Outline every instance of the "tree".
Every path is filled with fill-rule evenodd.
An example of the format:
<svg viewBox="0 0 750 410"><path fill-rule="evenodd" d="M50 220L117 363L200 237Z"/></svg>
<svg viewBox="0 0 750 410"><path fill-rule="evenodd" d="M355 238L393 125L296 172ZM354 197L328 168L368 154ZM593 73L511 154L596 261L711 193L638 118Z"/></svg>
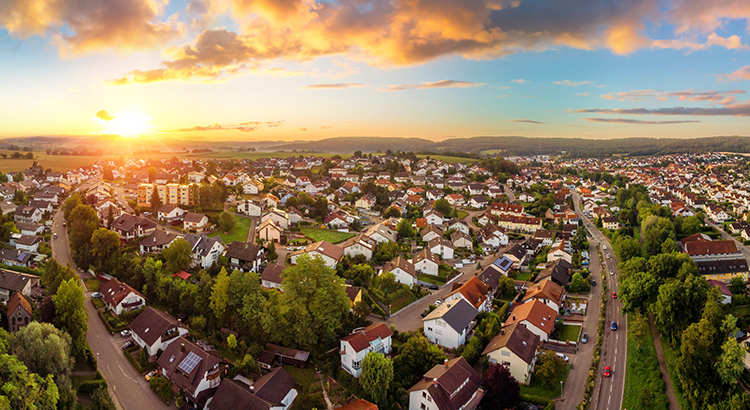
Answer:
<svg viewBox="0 0 750 410"><path fill-rule="evenodd" d="M507 276L501 275L498 281L498 290L502 297L507 298L513 296L517 293L515 282L516 281Z"/></svg>
<svg viewBox="0 0 750 410"><path fill-rule="evenodd" d="M102 386L91 393L92 410L115 410L116 407L106 387Z"/></svg>
<svg viewBox="0 0 750 410"><path fill-rule="evenodd" d="M745 293L747 286L745 280L740 276L735 276L730 280L729 289L733 295L741 295Z"/></svg>
<svg viewBox="0 0 750 410"><path fill-rule="evenodd" d="M394 206L389 206L385 213L383 217L387 219L390 218L396 218L401 216L402 215L400 209Z"/></svg>
<svg viewBox="0 0 750 410"><path fill-rule="evenodd" d="M668 239L675 240L675 233L674 226L669 219L650 214L641 224L641 231L644 242L644 246L645 250L648 255L655 255L660 253L662 244Z"/></svg>
<svg viewBox="0 0 750 410"><path fill-rule="evenodd" d="M223 232L226 233L230 232L234 227L236 223L235 216L231 213L226 211L222 211L219 215L218 219L219 225Z"/></svg>
<svg viewBox="0 0 750 410"><path fill-rule="evenodd" d="M161 208L162 204L161 198L159 194L158 190L155 186L154 188L150 200L150 206L151 212L155 215L153 216L157 216L156 213L159 208Z"/></svg>
<svg viewBox="0 0 750 410"><path fill-rule="evenodd" d="M227 338L227 346L230 350L234 350L237 346L237 340L235 336L233 336L235 335L230 333Z"/></svg>
<svg viewBox="0 0 750 410"><path fill-rule="evenodd" d="M185 270L189 267L192 260L192 248L189 242L179 236L167 247L162 251L162 255L165 261L167 272L173 274Z"/></svg>
<svg viewBox="0 0 750 410"><path fill-rule="evenodd" d="M66 280L75 278L75 272L67 266L63 266L55 258L50 258L46 263L41 279L42 285L48 290L49 294L55 294L61 282Z"/></svg>
<svg viewBox="0 0 750 410"><path fill-rule="evenodd" d="M661 282L653 273L645 271L637 271L622 276L618 296L624 305L623 310L626 312L638 312L643 313L647 312L652 303L655 302L658 295Z"/></svg>
<svg viewBox="0 0 750 410"><path fill-rule="evenodd" d="M446 199L442 198L434 202L433 208L439 212L445 217L450 217L452 213L452 208L450 204Z"/></svg>
<svg viewBox="0 0 750 410"><path fill-rule="evenodd" d="M554 352L550 350L546 350L538 356L534 376L540 379L543 385L551 389L557 382L560 374L565 365L565 361Z"/></svg>
<svg viewBox="0 0 750 410"><path fill-rule="evenodd" d="M682 236L689 236L699 232L702 224L701 220L696 216L692 216L684 219L682 226Z"/></svg>
<svg viewBox="0 0 750 410"><path fill-rule="evenodd" d="M119 249L120 243L120 239L118 234L105 228L99 228L93 232L91 239L91 250L92 262L108 271L114 270L114 266L111 266L111 262L115 261L118 259L113 257Z"/></svg>
<svg viewBox="0 0 750 410"><path fill-rule="evenodd" d="M393 363L395 374L400 384L406 386L411 386L435 365L442 363L446 356L442 349L438 346L430 343L423 335L418 334L409 338L407 342L403 344L399 350L399 354L394 358Z"/></svg>
<svg viewBox="0 0 750 410"><path fill-rule="evenodd" d="M356 302L353 307L353 311L354 315L360 318L364 318L368 317L371 312L371 308L370 308L369 304L364 301L360 300L360 301Z"/></svg>
<svg viewBox="0 0 750 410"><path fill-rule="evenodd" d="M619 261L627 261L633 258L641 255L641 244L634 238L630 236L621 236L614 242L613 246L615 249Z"/></svg>
<svg viewBox="0 0 750 410"><path fill-rule="evenodd" d="M573 274L569 288L570 292L575 293L586 291L590 288L588 284L583 278L579 271Z"/></svg>
<svg viewBox="0 0 750 410"><path fill-rule="evenodd" d="M0 393L0 407L4 409L19 409L24 410L29 409L51 410L56 408L59 400L59 393L53 376L49 375L44 378L37 374L29 371L27 367L14 355L6 354L0 350L0 379L3 384Z"/></svg>
<svg viewBox="0 0 750 410"><path fill-rule="evenodd" d="M14 221L9 221L2 224L2 240L6 242L9 241L11 234L20 232L17 227Z"/></svg>
<svg viewBox="0 0 750 410"><path fill-rule="evenodd" d="M393 380L394 375L393 362L382 354L374 352L369 352L362 361L361 365L362 367L361 374L359 378L359 382L368 399L377 404L383 402L387 395L391 381Z"/></svg>
<svg viewBox="0 0 750 410"><path fill-rule="evenodd" d="M222 268L214 284L211 289L210 307L219 321L222 322L229 302L229 286L230 280L225 268Z"/></svg>
<svg viewBox="0 0 750 410"><path fill-rule="evenodd" d="M149 182L153 183L155 181L157 173L158 173L157 169L155 167L151 166L148 170L149 180Z"/></svg>
<svg viewBox="0 0 750 410"><path fill-rule="evenodd" d="M56 294L52 298L55 305L56 314L55 323L58 327L66 331L71 337L74 356L79 358L83 358L87 349L86 334L88 329L87 316L85 305L85 297L83 289L79 282L75 279L69 279L61 283Z"/></svg>
<svg viewBox="0 0 750 410"><path fill-rule="evenodd" d="M404 238L410 238L415 235L414 234L414 230L412 226L410 221L406 219L404 219L398 224L397 229L399 237Z"/></svg>
<svg viewBox="0 0 750 410"><path fill-rule="evenodd" d="M482 401L482 407L489 409L513 409L519 406L520 400L520 387L518 381L511 375L509 369L499 363L495 363L490 365L483 378L482 385L485 391L485 394Z"/></svg>
<svg viewBox="0 0 750 410"><path fill-rule="evenodd" d="M74 259L79 266L88 266L91 261L90 248L91 250L91 239L94 232L98 227L99 220L94 208L88 205L79 205L71 212L68 227L69 239Z"/></svg>
<svg viewBox="0 0 750 410"><path fill-rule="evenodd" d="M691 323L697 322L701 315L701 309L706 302L709 289L707 282L702 276L690 276L685 281L671 280L660 287L656 302L652 305L650 311L654 314L656 324L660 331L670 336L673 342Z"/></svg>
<svg viewBox="0 0 750 410"><path fill-rule="evenodd" d="M14 177L14 182L20 182L24 181L25 178L23 172L19 171Z"/></svg>
<svg viewBox="0 0 750 410"><path fill-rule="evenodd" d="M62 205L64 217L68 221L72 212L78 205L82 205L82 201L79 193L76 192L66 199Z"/></svg>

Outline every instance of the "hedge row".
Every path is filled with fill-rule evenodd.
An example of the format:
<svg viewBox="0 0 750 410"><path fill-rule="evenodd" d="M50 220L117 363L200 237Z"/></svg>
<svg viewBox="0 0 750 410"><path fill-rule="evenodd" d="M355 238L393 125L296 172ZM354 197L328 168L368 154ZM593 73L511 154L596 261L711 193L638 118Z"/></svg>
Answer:
<svg viewBox="0 0 750 410"><path fill-rule="evenodd" d="M143 374L152 370L156 369L156 362L150 362L145 365L141 367L137 360L132 356L131 352L140 349L136 346L128 349L123 352L125 356L131 363L134 367L138 373Z"/></svg>
<svg viewBox="0 0 750 410"><path fill-rule="evenodd" d="M608 298L607 295L607 286L606 273L603 271L602 278L602 295L601 308L593 357L592 362L587 380L583 399L577 408L579 410L585 410L589 409L594 388L594 382L598 373L600 361L601 350L605 328L606 312ZM601 253L599 253L600 261L601 263Z"/></svg>
<svg viewBox="0 0 750 410"><path fill-rule="evenodd" d="M84 395L88 396L100 388L107 389L107 383L99 371L97 371L95 380L88 380L81 383L76 391L80 395Z"/></svg>
<svg viewBox="0 0 750 410"><path fill-rule="evenodd" d="M540 406L547 406L550 404L550 400L544 397L540 396L524 394L521 394L520 397L522 402L534 404Z"/></svg>

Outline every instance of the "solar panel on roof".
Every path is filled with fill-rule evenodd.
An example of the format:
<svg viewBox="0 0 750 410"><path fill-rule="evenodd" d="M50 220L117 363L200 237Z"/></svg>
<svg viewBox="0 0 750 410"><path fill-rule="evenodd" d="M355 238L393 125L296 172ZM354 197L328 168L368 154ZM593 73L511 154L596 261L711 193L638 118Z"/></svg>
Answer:
<svg viewBox="0 0 750 410"><path fill-rule="evenodd" d="M178 366L178 369L183 370L186 374L190 374L200 362L201 358L194 353L190 351L188 354L182 361Z"/></svg>

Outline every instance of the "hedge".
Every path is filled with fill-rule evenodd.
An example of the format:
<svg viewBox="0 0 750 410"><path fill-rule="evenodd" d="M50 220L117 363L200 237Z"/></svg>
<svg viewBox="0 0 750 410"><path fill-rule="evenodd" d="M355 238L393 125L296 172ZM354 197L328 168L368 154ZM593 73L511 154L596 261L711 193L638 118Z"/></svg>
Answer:
<svg viewBox="0 0 750 410"><path fill-rule="evenodd" d="M103 377L99 371L97 371L95 380L88 380L81 383L76 391L80 395L89 395L93 393L96 389L102 388L106 389L108 385L106 381Z"/></svg>
<svg viewBox="0 0 750 410"><path fill-rule="evenodd" d="M138 373L143 374L149 371L156 369L156 362L150 362L145 365L141 367L137 360L133 357L130 353L138 349L137 345L124 351L123 352L126 357L131 363L134 367Z"/></svg>
<svg viewBox="0 0 750 410"><path fill-rule="evenodd" d="M547 406L550 404L550 400L544 397L540 396L524 394L520 394L521 401L534 404L540 406Z"/></svg>

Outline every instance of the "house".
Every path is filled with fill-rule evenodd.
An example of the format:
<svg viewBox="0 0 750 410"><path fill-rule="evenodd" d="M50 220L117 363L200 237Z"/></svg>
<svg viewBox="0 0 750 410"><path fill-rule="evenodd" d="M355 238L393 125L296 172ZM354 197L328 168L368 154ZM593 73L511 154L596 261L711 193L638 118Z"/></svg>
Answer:
<svg viewBox="0 0 750 410"><path fill-rule="evenodd" d="M181 209L176 205L171 204L167 204L161 206L157 211L158 220L161 221L163 220L169 222L177 220L185 214L185 210Z"/></svg>
<svg viewBox="0 0 750 410"><path fill-rule="evenodd" d="M738 276L747 282L748 274L748 264L743 253L738 250L736 243L732 240L720 240L716 241L696 240L685 241L689 238L683 238L682 242L685 251L696 264L698 267L698 272L708 280L718 280L728 284L734 276Z"/></svg>
<svg viewBox="0 0 750 410"><path fill-rule="evenodd" d="M474 277L462 284L454 283L452 292L445 298L444 302L461 299L465 300L479 312L488 312L492 310L492 290L489 285L485 284L478 277Z"/></svg>
<svg viewBox="0 0 750 410"><path fill-rule="evenodd" d="M296 265L297 258L305 253L311 258L318 256L322 258L327 267L335 269L343 254L343 249L340 247L329 243L325 241L319 241L306 246L304 250L295 251L291 256L291 263Z"/></svg>
<svg viewBox="0 0 750 410"><path fill-rule="evenodd" d="M456 248L460 248L471 249L473 246L473 241L469 235L461 231L456 230L452 232L450 236L452 244Z"/></svg>
<svg viewBox="0 0 750 410"><path fill-rule="evenodd" d="M375 404L363 399L359 399L344 406L337 409L338 410L378 410L378 406Z"/></svg>
<svg viewBox="0 0 750 410"><path fill-rule="evenodd" d="M390 354L392 345L391 340L392 332L387 325L380 323L378 324L373 324L367 327L355 329L352 333L340 339L340 362L343 369L354 377L359 377L361 373L361 362L368 353L373 352L388 355Z"/></svg>
<svg viewBox="0 0 750 410"><path fill-rule="evenodd" d="M344 253L350 257L354 257L357 255L363 255L368 261L372 258L374 250L377 245L376 241L363 233L360 234L347 240L342 246Z"/></svg>
<svg viewBox="0 0 750 410"><path fill-rule="evenodd" d="M247 199L240 202L237 207L237 211L245 215L252 216L261 216L262 210L263 208L262 203L252 200L247 200Z"/></svg>
<svg viewBox="0 0 750 410"><path fill-rule="evenodd" d="M397 238L397 234L396 231L386 226L382 223L380 223L369 227L365 232L370 238L374 239L377 243L388 242L396 242Z"/></svg>
<svg viewBox="0 0 750 410"><path fill-rule="evenodd" d="M572 264L563 259L559 259L547 264L545 268L536 277L536 282L541 282L542 280L549 279L561 286L566 286L570 284L572 277L571 272Z"/></svg>
<svg viewBox="0 0 750 410"><path fill-rule="evenodd" d="M112 222L110 229L119 235L122 240L134 239L143 236L147 235L156 230L156 223L148 219L124 213Z"/></svg>
<svg viewBox="0 0 750 410"><path fill-rule="evenodd" d="M144 309L131 323L129 327L132 333L132 337L134 342L146 351L147 355L152 358L156 356L158 352L166 350L167 346L176 340L180 336L185 336L188 332L188 328L168 313L153 308L149 306Z"/></svg>
<svg viewBox="0 0 750 410"><path fill-rule="evenodd" d="M125 312L139 309L145 306L146 300L142 294L127 284L121 282L114 277L108 281L101 284L99 292L101 293L106 306L115 316Z"/></svg>
<svg viewBox="0 0 750 410"><path fill-rule="evenodd" d="M487 345L482 354L488 356L490 364L498 363L506 367L514 378L523 384L528 384L534 368L536 353L541 341L540 337L532 332L524 326L517 323L512 325L502 328L499 334L494 337Z"/></svg>
<svg viewBox="0 0 750 410"><path fill-rule="evenodd" d="M709 287L715 287L719 289L721 296L718 303L724 304L728 304L732 302L733 295L729 288L727 284L723 282L715 280L708 280Z"/></svg>
<svg viewBox="0 0 750 410"><path fill-rule="evenodd" d="M204 410L286 410L291 407L298 394L295 381L282 367L278 367L253 382L236 378L232 380L223 380L213 396L207 400Z"/></svg>
<svg viewBox="0 0 750 410"><path fill-rule="evenodd" d="M348 224L346 218L338 212L332 212L323 219L323 223L330 229L337 229L348 228Z"/></svg>
<svg viewBox="0 0 750 410"><path fill-rule="evenodd" d="M502 256L495 260L491 266L497 268L503 275L508 276L510 272L513 268L513 261L503 254Z"/></svg>
<svg viewBox="0 0 750 410"><path fill-rule="evenodd" d="M484 395L484 391L481 387L481 377L468 363L463 357L457 357L435 366L424 375L422 379L409 389L409 410L472 410L476 409Z"/></svg>
<svg viewBox="0 0 750 410"><path fill-rule="evenodd" d="M206 215L202 213L188 212L183 217L184 230L192 232L200 233L204 232L205 229L209 223L209 219Z"/></svg>
<svg viewBox="0 0 750 410"><path fill-rule="evenodd" d="M263 183L262 183L258 181L249 181L242 185L243 193L246 194L252 195L256 195L261 191L262 191L264 187Z"/></svg>
<svg viewBox="0 0 750 410"><path fill-rule="evenodd" d="M443 234L442 230L433 225L427 225L419 232L423 242L428 242L436 238L442 238Z"/></svg>
<svg viewBox="0 0 750 410"><path fill-rule="evenodd" d="M603 227L608 230L613 231L619 229L620 225L619 217L615 216L608 216L610 217L605 217L601 219Z"/></svg>
<svg viewBox="0 0 750 410"><path fill-rule="evenodd" d="M529 303L534 300L538 300L558 312L561 307L565 298L565 289L561 286L548 279L544 279L528 288L521 302L522 303Z"/></svg>
<svg viewBox="0 0 750 410"><path fill-rule="evenodd" d="M15 292L10 298L7 303L7 311L6 313L8 325L8 332L15 333L30 323L33 319L32 307L26 298L21 293Z"/></svg>
<svg viewBox="0 0 750 410"><path fill-rule="evenodd" d="M572 263L572 256L569 252L565 250L565 244L567 241L562 240L558 246L550 250L547 255L547 262L551 262L556 260L561 259L569 263Z"/></svg>
<svg viewBox="0 0 750 410"><path fill-rule="evenodd" d="M261 218L261 222L266 222L264 221L270 220L283 230L288 229L289 225L289 219L288 214L284 211L280 209L276 208L270 208Z"/></svg>
<svg viewBox="0 0 750 410"><path fill-rule="evenodd" d="M0 249L0 263L7 265L16 266L23 266L28 267L33 260L36 255L15 249L4 249Z"/></svg>
<svg viewBox="0 0 750 410"><path fill-rule="evenodd" d="M209 238L204 234L187 234L183 237L191 246L192 260L191 265L200 267L206 269L210 268L213 264L217 262L219 257L225 250L225 246L219 236L213 238Z"/></svg>
<svg viewBox="0 0 750 410"><path fill-rule="evenodd" d="M14 212L14 222L31 223L35 223L40 222L43 216L43 213L40 209L30 206L18 206Z"/></svg>
<svg viewBox="0 0 750 410"><path fill-rule="evenodd" d="M159 253L172 244L180 236L172 232L161 230L154 230L154 231L140 241L139 240L140 252L141 254L152 253Z"/></svg>
<svg viewBox="0 0 750 410"><path fill-rule="evenodd" d="M277 357L280 363L302 368L306 368L310 353L306 351L279 346L274 344L268 343L256 360L264 370L271 370L273 364Z"/></svg>
<svg viewBox="0 0 750 410"><path fill-rule="evenodd" d="M255 243L250 243L237 241L233 241L227 248L224 256L229 259L228 267L234 270L239 270L243 272L258 272L264 260L263 256L266 254L265 249L261 246Z"/></svg>
<svg viewBox="0 0 750 410"><path fill-rule="evenodd" d="M395 259L386 263L379 274L380 275L386 272L391 272L395 277L396 282L404 284L412 287L416 282L417 277L415 271L414 265L403 257L400 256Z"/></svg>
<svg viewBox="0 0 750 410"><path fill-rule="evenodd" d="M355 207L360 209L369 210L376 204L377 200L374 194L369 193L371 194L367 194L355 201Z"/></svg>
<svg viewBox="0 0 750 410"><path fill-rule="evenodd" d="M160 373L172 382L174 388L183 391L187 400L198 409L204 407L199 397L204 391L208 392L218 387L221 382L221 376L225 367L219 357L210 354L181 335L178 339L169 344L157 361Z"/></svg>
<svg viewBox="0 0 750 410"><path fill-rule="evenodd" d="M422 319L424 332L427 339L431 342L449 349L457 348L465 343L473 322L479 312L469 303L465 299L451 300L446 299L442 304Z"/></svg>
<svg viewBox="0 0 750 410"><path fill-rule="evenodd" d="M29 202L29 206L37 208L41 211L43 215L46 213L52 212L53 208L52 206L52 202L39 200L33 200Z"/></svg>
<svg viewBox="0 0 750 410"><path fill-rule="evenodd" d="M451 242L441 237L437 237L428 241L427 249L429 249L433 254L441 256L444 260L447 259L454 259L454 251L455 247Z"/></svg>
<svg viewBox="0 0 750 410"><path fill-rule="evenodd" d="M12 295L16 293L19 293L25 296L30 296L33 288L39 285L40 281L40 277L18 273L5 269L0 269L0 301L7 303Z"/></svg>
<svg viewBox="0 0 750 410"><path fill-rule="evenodd" d="M261 286L271 289L281 289L282 281L281 276L284 270L284 266L277 263L269 263L266 267L261 275Z"/></svg>
<svg viewBox="0 0 750 410"><path fill-rule="evenodd" d="M513 262L512 269L521 269L521 267L526 265L528 261L528 255L526 252L526 250L517 243L515 243L508 248L503 251L502 255L509 259Z"/></svg>
<svg viewBox="0 0 750 410"><path fill-rule="evenodd" d="M362 301L363 293L363 287L346 284L345 287L346 294L350 301L350 311L354 312L353 311L355 304Z"/></svg>
<svg viewBox="0 0 750 410"><path fill-rule="evenodd" d="M39 224L33 223L16 223L16 227L19 229L21 234L30 235L41 235L44 229L44 226Z"/></svg>
<svg viewBox="0 0 750 410"><path fill-rule="evenodd" d="M454 218L447 223L447 228L448 230L452 230L459 231L469 236L470 232L470 231L469 227L465 221L461 219Z"/></svg>
<svg viewBox="0 0 750 410"><path fill-rule="evenodd" d="M38 252L39 245L43 242L43 238L39 236L33 235L25 235L21 234L19 238L15 242L15 246L16 250L25 252L36 253Z"/></svg>
<svg viewBox="0 0 750 410"><path fill-rule="evenodd" d="M538 336L542 341L546 342L554 329L554 324L558 311L548 306L539 300L534 300L528 303L523 303L515 306L503 327L518 323L524 326L533 333Z"/></svg>
<svg viewBox="0 0 750 410"><path fill-rule="evenodd" d="M482 195L472 197L469 201L467 206L478 209L482 209L488 206L489 202L486 197Z"/></svg>
<svg viewBox="0 0 750 410"><path fill-rule="evenodd" d="M444 222L444 218L442 214L438 211L434 209L430 209L424 214L424 218L425 218L427 223L431 225L442 225Z"/></svg>
<svg viewBox="0 0 750 410"><path fill-rule="evenodd" d="M267 241L275 242L279 242L283 233L283 229L272 219L267 219L264 221L257 227L258 237Z"/></svg>
<svg viewBox="0 0 750 410"><path fill-rule="evenodd" d="M436 276L438 275L439 265L440 262L438 256L434 254L427 247L417 253L413 256L412 261L415 271Z"/></svg>

